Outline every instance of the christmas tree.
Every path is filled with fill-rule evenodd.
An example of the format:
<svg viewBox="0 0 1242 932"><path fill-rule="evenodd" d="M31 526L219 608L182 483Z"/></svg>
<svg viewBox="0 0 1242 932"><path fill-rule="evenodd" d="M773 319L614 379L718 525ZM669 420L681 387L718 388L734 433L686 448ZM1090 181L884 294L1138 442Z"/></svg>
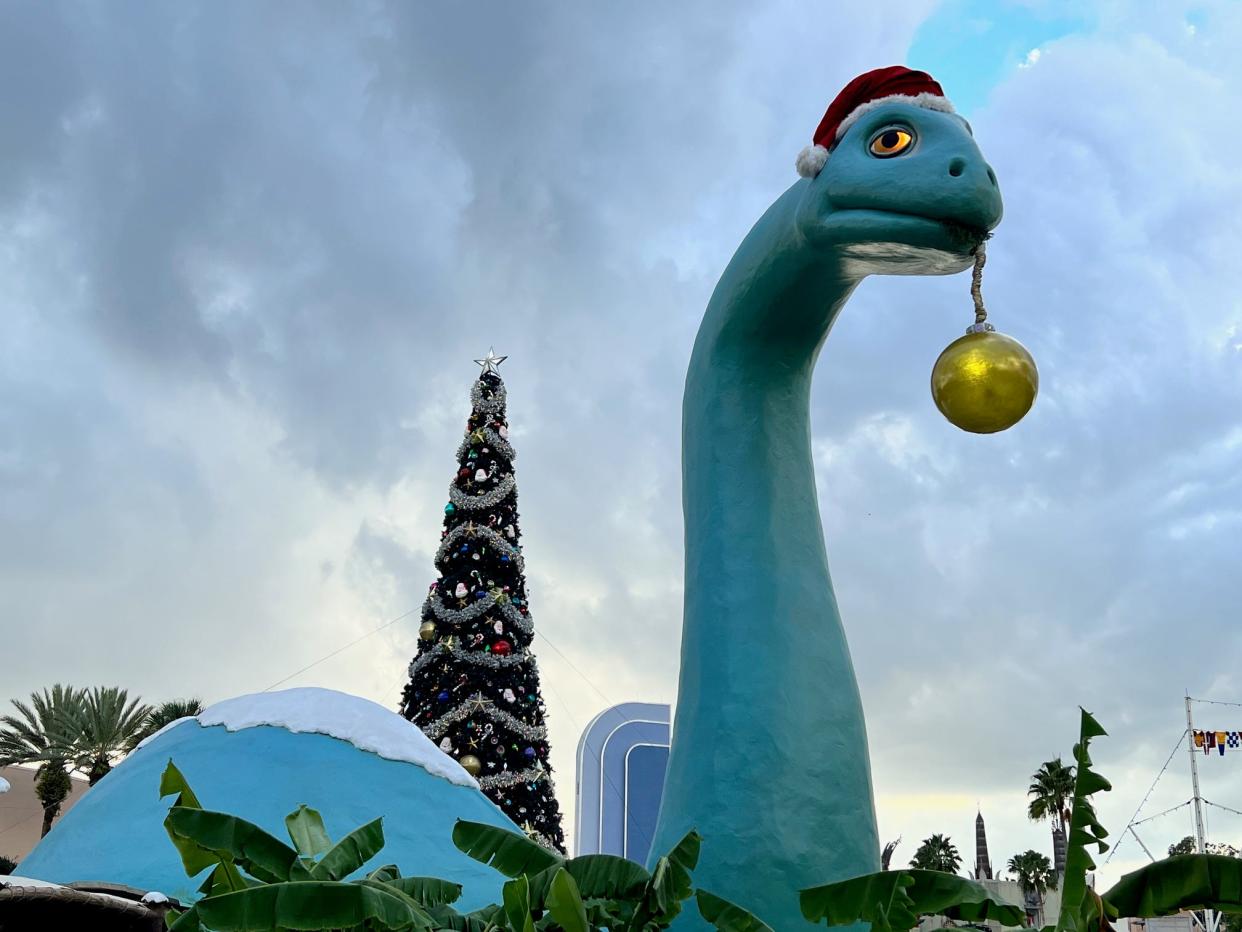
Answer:
<svg viewBox="0 0 1242 932"><path fill-rule="evenodd" d="M536 662L530 648L534 630L527 599L513 463L516 454L509 442L505 410L506 390L496 368L504 359L491 352L478 363L484 368L471 390L472 410L458 455L458 470L450 488L436 566L440 574L423 606L419 651L409 667L410 679L403 693L402 713L479 780L482 790L517 824L542 845L564 851L561 817L552 782L545 718Z"/></svg>

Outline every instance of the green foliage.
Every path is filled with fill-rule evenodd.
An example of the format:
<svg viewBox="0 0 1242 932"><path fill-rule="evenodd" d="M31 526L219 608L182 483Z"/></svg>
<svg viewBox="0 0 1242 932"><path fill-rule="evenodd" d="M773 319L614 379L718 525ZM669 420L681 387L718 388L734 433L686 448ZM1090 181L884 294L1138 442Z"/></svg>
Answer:
<svg viewBox="0 0 1242 932"><path fill-rule="evenodd" d="M961 865L961 856L949 837L938 834L934 834L921 843L910 863L910 867L915 869L937 871L953 874L957 873Z"/></svg>
<svg viewBox="0 0 1242 932"><path fill-rule="evenodd" d="M1016 876L1017 881L1024 891L1037 890L1042 896L1050 886L1055 888L1057 878L1049 858L1045 855L1033 849L1013 856L1008 861L1007 870Z"/></svg>
<svg viewBox="0 0 1242 932"><path fill-rule="evenodd" d="M1057 928L1058 932L1090 932L1097 929L1105 930L1109 928L1110 911L1095 892L1087 887L1086 873L1097 867L1088 848L1094 845L1102 855L1109 847L1104 840L1109 835L1099 822L1090 797L1098 792L1111 790L1111 786L1107 780L1091 769L1092 762L1089 752L1090 740L1108 734L1089 713L1082 708L1080 722L1080 739L1073 749L1077 769L1068 828L1065 877ZM1111 918L1118 914L1111 910Z"/></svg>
<svg viewBox="0 0 1242 932"><path fill-rule="evenodd" d="M302 804L297 810L286 817L285 821L287 831L299 855L303 857L312 858L327 852L332 845L319 812Z"/></svg>
<svg viewBox="0 0 1242 932"><path fill-rule="evenodd" d="M460 895L461 886L432 878L401 877L394 865L385 866L352 883L340 879L357 871L384 846L381 821L377 820L356 830L333 846L318 812L303 805L284 820L293 848L267 833L257 825L227 814L203 809L185 777L170 760L161 778L161 796L176 795L165 821L166 830L179 851L190 877L214 866L201 890L207 895L183 914L170 913L170 928L180 931L206 929L222 932L294 929L364 929L427 930L455 927L437 922L427 908L444 909Z"/></svg>
<svg viewBox="0 0 1242 932"><path fill-rule="evenodd" d="M202 712L204 708L203 703L198 698L189 698L166 701L150 710L138 731L131 736L126 748L126 752L134 750L139 743L173 722L183 718L195 716Z"/></svg>
<svg viewBox="0 0 1242 932"><path fill-rule="evenodd" d="M126 690L115 687L96 687L84 693L82 704L73 711L72 718L76 740L74 744L74 763L77 768L87 773L92 786L110 771L114 761L125 753L134 745L152 709L136 697L130 699Z"/></svg>
<svg viewBox="0 0 1242 932"><path fill-rule="evenodd" d="M1169 857L1197 853L1195 841L1193 836L1187 835L1169 847L1168 852ZM1205 846L1205 853L1238 858L1242 856L1238 848L1230 844L1207 842Z"/></svg>
<svg viewBox="0 0 1242 932"><path fill-rule="evenodd" d="M40 763L34 790L44 811L42 834L46 835L72 789L66 761L74 755L75 739L74 718L83 700L81 690L57 684L50 689L31 694L29 703L11 700L18 714L0 716L0 765L24 763Z"/></svg>
<svg viewBox="0 0 1242 932"><path fill-rule="evenodd" d="M430 877L402 876L395 865L383 865L361 878L345 881L383 848L381 821L358 828L333 845L319 813L303 805L284 820L292 847L243 819L203 809L181 772L170 762L161 779L161 796L175 796L165 824L191 877L210 869L201 890L206 896L184 913L169 912L170 928L179 932L276 932L284 929L415 932L654 932L668 928L692 897L703 919L722 932L772 932L767 925L743 908L693 884L701 840L693 830L648 871L640 864L604 854L567 859L520 835L495 826L458 821L452 837L459 850L505 875L501 904L464 914L452 908L461 895L461 885ZM1074 749L1074 788L1069 797L1067 866L1062 907L1056 926L1043 932L1110 932L1109 918L1122 914L1138 917L1167 915L1185 909L1214 909L1242 917L1242 859L1220 855L1184 855L1161 861L1128 875L1103 897L1087 887L1086 874L1095 867L1089 848L1108 849L1090 797L1110 786L1092 767L1089 743L1106 732L1083 710L1080 740ZM810 922L841 926L867 921L875 932L906 932L925 915L941 915L960 922L1019 926L1026 920L1023 908L994 898L982 885L954 874L961 860L948 837L934 835L919 846L930 862L952 868L882 871L801 891L801 911ZM1047 857L1030 850L1010 858L1009 869L1025 887L1042 890L1053 880Z"/></svg>
<svg viewBox="0 0 1242 932"><path fill-rule="evenodd" d="M1028 794L1031 798L1028 808L1028 817L1034 821L1051 820L1054 828L1064 829L1070 819L1068 807L1074 795L1075 787L1075 767L1063 765L1062 758L1058 757L1053 760L1044 763L1031 779Z"/></svg>
<svg viewBox="0 0 1242 932"><path fill-rule="evenodd" d="M1242 860L1230 856L1210 854L1175 856L1155 862L1126 875L1103 896L1104 900L1120 914L1130 916L1165 916L1184 910L1212 909L1229 913L1242 913Z"/></svg>
<svg viewBox="0 0 1242 932"><path fill-rule="evenodd" d="M772 932L767 925L746 910L711 893L693 888L692 873L698 862L701 840L697 833L690 832L667 854L657 860L652 872L633 862L609 855L589 855L565 860L524 837L494 826L462 821L454 829L454 841L463 852L515 879L505 884L503 914L491 917L499 921L494 928L508 932L555 930L582 932L604 928L614 932L651 932L667 928L683 909L684 902L694 897L701 915L716 928L730 932ZM521 871L542 864L547 865L533 875Z"/></svg>
<svg viewBox="0 0 1242 932"><path fill-rule="evenodd" d="M63 761L72 756L75 743L74 721L83 702L84 691L56 683L51 689L31 694L29 704L16 699L11 701L18 714L0 716L0 765Z"/></svg>
<svg viewBox="0 0 1242 932"><path fill-rule="evenodd" d="M533 874L564 862L560 855L546 849L525 837L491 825L460 820L454 826L453 843L465 854L492 867L506 877L515 878L524 874Z"/></svg>
<svg viewBox="0 0 1242 932"><path fill-rule="evenodd" d="M875 932L913 929L922 915L941 915L968 922L978 922L990 919L1009 926L1021 926L1026 918L1022 908L993 898L982 885L956 875L934 870L910 869L874 873L801 891L801 906L804 917L811 922L823 921L830 925L845 925L867 920Z"/></svg>

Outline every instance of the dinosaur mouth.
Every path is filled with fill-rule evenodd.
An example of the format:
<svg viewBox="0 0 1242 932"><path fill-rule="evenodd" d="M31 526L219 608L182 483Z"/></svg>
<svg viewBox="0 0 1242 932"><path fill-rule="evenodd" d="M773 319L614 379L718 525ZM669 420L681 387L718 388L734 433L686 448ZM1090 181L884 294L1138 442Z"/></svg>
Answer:
<svg viewBox="0 0 1242 932"><path fill-rule="evenodd" d="M897 244L913 248L929 249L966 256L970 255L978 246L991 236L988 230L956 218L939 218L913 213L872 208L848 208L835 210L821 221L821 229L830 239L845 247L884 243Z"/></svg>

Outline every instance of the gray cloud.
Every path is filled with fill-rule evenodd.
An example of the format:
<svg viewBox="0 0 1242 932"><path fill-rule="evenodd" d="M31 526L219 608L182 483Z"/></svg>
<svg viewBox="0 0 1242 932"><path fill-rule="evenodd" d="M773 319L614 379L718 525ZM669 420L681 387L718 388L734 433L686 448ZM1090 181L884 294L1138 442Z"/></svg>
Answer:
<svg viewBox="0 0 1242 932"><path fill-rule="evenodd" d="M793 179L792 160L837 88L859 70L900 59L930 2L893 9L693 4L658 12L560 5L441 11L417 5L192 6L52 4L0 13L0 76L24 92L0 104L0 307L3 311L0 589L5 607L0 695L18 695L55 679L122 682L154 698L194 691L212 699L265 687L417 605L426 586L475 358L493 343L507 362L526 550L562 792L568 801L577 732L606 701L673 698L680 619L679 407L684 368L699 316L721 267L758 213ZM1242 24L1223 8L1193 37L1164 5L1047 48L1036 66L1012 74L971 122L1004 187L1008 216L992 245L985 290L996 322L1034 351L1044 380L1036 410L1016 431L989 439L957 434L940 420L925 392L932 360L969 320L964 280L872 280L861 288L829 340L816 385L814 420L829 555L869 714L882 824L890 834L949 830L965 841L976 798L986 803L1003 850L1044 840L1019 812L1027 774L1044 758L1069 751L1078 701L1095 710L1116 734L1099 755L1119 784L1105 814L1119 830L1175 736L1181 687L1233 694L1239 482L1242 318L1234 252L1239 236L1229 75ZM395 703L417 627L405 621L298 677Z"/></svg>

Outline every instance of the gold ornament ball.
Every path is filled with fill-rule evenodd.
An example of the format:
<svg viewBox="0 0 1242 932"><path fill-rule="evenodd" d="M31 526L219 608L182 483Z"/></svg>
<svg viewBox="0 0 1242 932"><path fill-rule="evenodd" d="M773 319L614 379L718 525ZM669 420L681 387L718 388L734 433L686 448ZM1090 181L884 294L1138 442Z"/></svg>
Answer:
<svg viewBox="0 0 1242 932"><path fill-rule="evenodd" d="M437 629L435 623L431 621L426 621L421 624L419 631L419 636L422 640L427 641L434 640Z"/></svg>
<svg viewBox="0 0 1242 932"><path fill-rule="evenodd" d="M994 331L969 332L945 348L934 365L931 378L931 392L936 406L951 423L965 431L983 434L999 432L1011 427L1023 418L1033 405L1038 389L1038 372L1032 356L1017 340Z"/></svg>
<svg viewBox="0 0 1242 932"><path fill-rule="evenodd" d="M482 769L482 764L479 758L472 754L462 755L459 761L462 767L472 776L477 777Z"/></svg>

